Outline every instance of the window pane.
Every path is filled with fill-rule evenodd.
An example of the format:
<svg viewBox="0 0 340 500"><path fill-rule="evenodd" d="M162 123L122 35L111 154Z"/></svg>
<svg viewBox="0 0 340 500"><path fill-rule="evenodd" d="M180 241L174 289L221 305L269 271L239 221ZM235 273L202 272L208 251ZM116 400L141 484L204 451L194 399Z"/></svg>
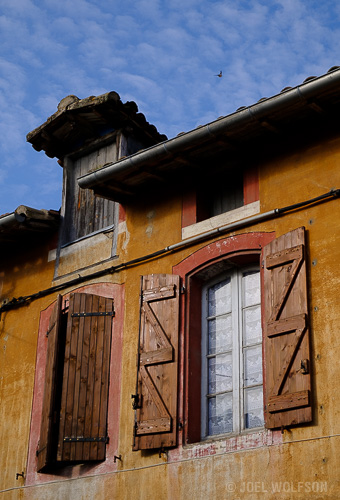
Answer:
<svg viewBox="0 0 340 500"><path fill-rule="evenodd" d="M228 393L209 398L208 407L208 434L211 435L232 432L233 428L232 401L232 393Z"/></svg>
<svg viewBox="0 0 340 500"><path fill-rule="evenodd" d="M263 390L261 386L256 388L246 389L244 392L244 406L245 416L244 414L245 422L245 428L251 428L263 426L264 422L263 411Z"/></svg>
<svg viewBox="0 0 340 500"><path fill-rule="evenodd" d="M232 320L231 315L227 315L209 321L208 326L208 353L212 354L224 351L231 349L232 345Z"/></svg>
<svg viewBox="0 0 340 500"><path fill-rule="evenodd" d="M244 350L244 386L246 387L251 385L260 384L262 383L262 346L260 345L254 347L248 348Z"/></svg>
<svg viewBox="0 0 340 500"><path fill-rule="evenodd" d="M208 360L208 393L211 394L224 391L232 390L232 357L231 353L217 356Z"/></svg>
<svg viewBox="0 0 340 500"><path fill-rule="evenodd" d="M243 314L244 341L244 345L254 344L262 340L261 315L261 306L259 305L246 309L244 309Z"/></svg>
<svg viewBox="0 0 340 500"><path fill-rule="evenodd" d="M231 311L231 289L230 278L215 285L210 288L208 293L209 297L208 310L208 317L224 314Z"/></svg>
<svg viewBox="0 0 340 500"><path fill-rule="evenodd" d="M244 273L242 280L243 296L243 307L247 307L253 305L260 304L260 274L261 273L257 272Z"/></svg>

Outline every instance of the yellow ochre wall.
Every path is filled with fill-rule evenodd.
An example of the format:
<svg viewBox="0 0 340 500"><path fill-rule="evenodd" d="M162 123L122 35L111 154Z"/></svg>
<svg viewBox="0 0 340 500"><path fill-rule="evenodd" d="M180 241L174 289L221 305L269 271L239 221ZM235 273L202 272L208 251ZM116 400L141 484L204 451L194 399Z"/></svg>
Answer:
<svg viewBox="0 0 340 500"><path fill-rule="evenodd" d="M34 301L30 304L4 313L0 321L1 357L1 401L0 500L19 499L141 499L145 500L224 499L333 499L340 498L340 464L338 451L340 446L340 400L338 394L340 379L339 351L340 298L339 287L340 242L339 231L340 199L333 198L239 230L222 237L254 231L273 232L278 236L305 225L309 250L307 260L311 330L314 420L313 424L275 432L272 442L236 450L223 448L218 439L210 451L199 445L191 445L168 453L132 451L133 414L130 395L135 392L137 343L138 335L140 275L154 273L172 273L172 267L209 242L204 242L129 268L121 275L106 276L104 280L125 283L125 302L121 398L118 453L122 455L115 472L78 478L56 480L43 484L27 486L22 478L16 480L15 473L25 471L29 436L39 313L56 299L56 294ZM261 212L289 205L318 196L340 186L340 140L336 139L258 166ZM117 254L125 261L156 251L181 240L181 195L157 198L137 207L126 207L126 232L119 235ZM1 300L27 294L51 286L54 263L47 263L47 250L41 247L39 255L26 253L8 260L0 269L2 284Z"/></svg>

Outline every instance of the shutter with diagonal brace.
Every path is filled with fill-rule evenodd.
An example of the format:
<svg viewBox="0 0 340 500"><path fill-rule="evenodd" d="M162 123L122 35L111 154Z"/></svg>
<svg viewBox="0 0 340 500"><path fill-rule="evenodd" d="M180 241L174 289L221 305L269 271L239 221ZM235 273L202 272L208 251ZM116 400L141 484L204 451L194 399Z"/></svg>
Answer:
<svg viewBox="0 0 340 500"><path fill-rule="evenodd" d="M51 460L53 455L55 446L54 437L57 433L56 426L56 419L57 415L55 414L57 391L57 382L56 384L58 366L59 342L59 337L61 321L62 295L59 295L50 317L49 325L47 333L48 338L47 345L46 363L44 392L39 444L37 452L37 468L38 472L43 470Z"/></svg>
<svg viewBox="0 0 340 500"><path fill-rule="evenodd" d="M142 296L140 318L140 330L137 385L137 393L134 397L136 412L133 450L159 448L175 446L176 442L177 412L177 386L178 352L179 300L179 276L163 274L146 276L142 277Z"/></svg>
<svg viewBox="0 0 340 500"><path fill-rule="evenodd" d="M312 418L311 395L310 351L307 295L306 262L305 231L303 227L283 235L264 247L263 255L264 259L264 304L266 395L266 428L278 428L310 422Z"/></svg>
<svg viewBox="0 0 340 500"><path fill-rule="evenodd" d="M103 460L105 456L107 437L107 419L112 319L114 312L112 299L84 293L75 293L70 295L65 347L64 369L61 402L57 461L80 461Z"/></svg>

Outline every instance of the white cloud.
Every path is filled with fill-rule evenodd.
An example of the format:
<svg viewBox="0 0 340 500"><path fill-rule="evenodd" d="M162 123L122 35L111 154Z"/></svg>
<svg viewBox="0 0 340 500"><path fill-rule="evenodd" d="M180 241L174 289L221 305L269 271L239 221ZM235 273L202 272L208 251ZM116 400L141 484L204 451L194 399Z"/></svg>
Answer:
<svg viewBox="0 0 340 500"><path fill-rule="evenodd" d="M123 3L91 0L0 0L2 42L0 46L0 89L1 179L10 185L13 175L23 180L22 186L31 186L31 191L21 188L20 195L38 207L50 201L54 190L57 206L60 198L60 168L57 175L44 154L31 151L25 141L26 133L42 123L56 111L58 102L69 93L81 98L116 90L124 100L135 101L148 120L170 137L234 111L240 106L252 104L264 96L268 97L281 91L284 86L300 84L310 74L320 75L339 62L338 51L340 8L337 2L327 0L323 2L295 0L245 0L241 2L226 2L222 0L140 0L127 0ZM0 212L13 210L7 194L15 192L14 188L6 193L7 207ZM39 193L39 183L32 178L37 175L36 163L43 188ZM223 69L223 79L213 76Z"/></svg>

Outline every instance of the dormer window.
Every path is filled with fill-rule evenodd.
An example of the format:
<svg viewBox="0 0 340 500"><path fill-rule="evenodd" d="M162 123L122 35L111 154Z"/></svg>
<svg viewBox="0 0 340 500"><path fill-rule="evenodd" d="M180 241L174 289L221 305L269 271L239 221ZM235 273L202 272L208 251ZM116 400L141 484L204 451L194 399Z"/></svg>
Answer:
<svg viewBox="0 0 340 500"><path fill-rule="evenodd" d="M62 246L72 243L105 229L113 229L115 220L115 216L118 206L114 201L108 200L94 195L93 191L81 189L78 184L77 180L80 176L97 169L103 166L104 164L113 162L117 160L117 152L116 141L112 139L110 143L77 158L66 158L64 166L65 170L64 186L65 200L63 211Z"/></svg>

